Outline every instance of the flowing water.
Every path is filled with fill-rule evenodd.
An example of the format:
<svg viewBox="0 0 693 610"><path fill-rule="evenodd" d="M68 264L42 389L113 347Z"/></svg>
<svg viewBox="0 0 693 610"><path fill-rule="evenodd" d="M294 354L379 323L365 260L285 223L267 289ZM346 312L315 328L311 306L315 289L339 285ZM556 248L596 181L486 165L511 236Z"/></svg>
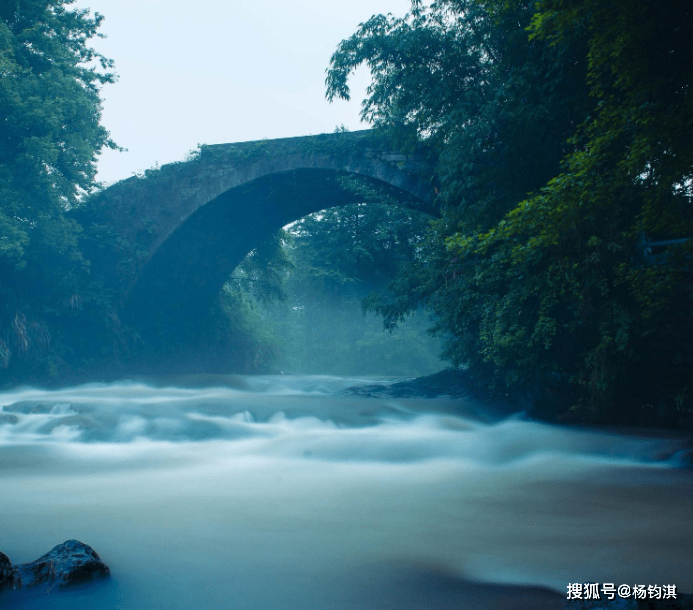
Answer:
<svg viewBox="0 0 693 610"><path fill-rule="evenodd" d="M410 608L555 608L559 596L532 585L554 589L563 597L569 582L676 584L682 592L693 590L693 475L677 461L685 440L670 434L653 435L562 428L504 416L467 399L379 399L339 395L345 387L374 380L288 376L268 377L181 378L158 384L131 382L94 384L56 391L17 389L0 395L0 548L15 563L29 562L71 537L92 545L110 567L113 578L103 584L58 595L21 597L7 593L0 600L9 607L44 608L323 610Z"/></svg>

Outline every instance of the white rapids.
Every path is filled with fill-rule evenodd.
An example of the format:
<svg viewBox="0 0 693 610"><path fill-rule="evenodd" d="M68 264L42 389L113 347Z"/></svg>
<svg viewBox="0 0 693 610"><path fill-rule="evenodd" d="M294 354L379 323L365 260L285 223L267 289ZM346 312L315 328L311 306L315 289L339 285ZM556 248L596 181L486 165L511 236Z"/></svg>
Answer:
<svg viewBox="0 0 693 610"><path fill-rule="evenodd" d="M88 385L54 391L25 388L0 393L0 549L15 563L31 561L66 539L76 538L92 546L111 569L113 579L101 585L51 596L0 594L0 602L19 608L123 609L378 610L392 608L560 608L549 587L564 596L568 582L678 585L680 591L693 590L693 475L677 461L685 440L676 435L563 428L501 415L467 399L379 399L340 395L340 389L374 380L308 376L226 377L220 378L180 378L161 385L130 382Z"/></svg>

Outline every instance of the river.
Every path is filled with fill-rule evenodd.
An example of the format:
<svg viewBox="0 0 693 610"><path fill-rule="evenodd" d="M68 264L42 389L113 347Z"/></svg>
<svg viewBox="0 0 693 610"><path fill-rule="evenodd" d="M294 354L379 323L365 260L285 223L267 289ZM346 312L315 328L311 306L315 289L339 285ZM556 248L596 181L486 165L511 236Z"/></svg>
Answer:
<svg viewBox="0 0 693 610"><path fill-rule="evenodd" d="M675 434L573 429L508 417L469 399L380 399L340 395L342 389L374 379L304 376L227 376L86 385L54 391L25 388L0 393L0 548L15 563L32 561L66 539L76 538L94 547L111 570L113 578L101 585L53 596L3 596L8 606L44 609L163 609L332 610L407 608L555 608L554 598L543 589L526 589L525 584L554 589L564 596L568 582L676 584L680 591L693 591L693 475L678 462L684 440ZM526 595L527 605L503 605Z"/></svg>

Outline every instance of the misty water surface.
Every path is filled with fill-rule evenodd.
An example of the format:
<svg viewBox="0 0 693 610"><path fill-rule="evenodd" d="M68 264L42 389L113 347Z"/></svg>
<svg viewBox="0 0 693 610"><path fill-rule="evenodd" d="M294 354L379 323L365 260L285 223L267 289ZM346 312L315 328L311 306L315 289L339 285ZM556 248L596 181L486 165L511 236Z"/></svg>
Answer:
<svg viewBox="0 0 693 610"><path fill-rule="evenodd" d="M0 548L15 563L32 561L65 539L76 538L93 546L111 569L113 578L103 585L50 597L4 598L10 606L40 608L186 609L190 608L301 609L520 607L504 604L520 595L540 595L523 608L559 607L545 590L512 589L510 585L538 585L564 593L568 582L588 581L639 584L678 584L680 591L693 589L690 564L693 548L693 479L677 458L684 441L666 433L655 436L555 427L504 416L470 400L376 399L339 395L341 389L373 379L286 376L271 377L180 378L157 385L131 382L84 386L56 391L22 389L0 394Z"/></svg>

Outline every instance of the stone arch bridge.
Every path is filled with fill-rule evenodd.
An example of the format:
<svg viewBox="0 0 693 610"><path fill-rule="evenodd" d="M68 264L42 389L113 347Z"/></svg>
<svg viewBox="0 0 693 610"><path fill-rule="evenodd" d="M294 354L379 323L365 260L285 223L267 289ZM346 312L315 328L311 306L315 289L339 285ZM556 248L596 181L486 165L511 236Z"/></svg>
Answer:
<svg viewBox="0 0 693 610"><path fill-rule="evenodd" d="M433 213L435 194L431 168L423 153L406 155L383 146L370 131L361 131L252 142L203 146L185 162L174 163L115 184L101 192L91 203L88 213L92 220L110 227L133 252L122 283L121 316L144 333L158 329L164 333L171 321L177 320L176 327L190 325L204 316L233 270L254 247L285 225L321 209L363 201L363 190L345 188L344 177L356 175L359 183L389 202Z"/></svg>

